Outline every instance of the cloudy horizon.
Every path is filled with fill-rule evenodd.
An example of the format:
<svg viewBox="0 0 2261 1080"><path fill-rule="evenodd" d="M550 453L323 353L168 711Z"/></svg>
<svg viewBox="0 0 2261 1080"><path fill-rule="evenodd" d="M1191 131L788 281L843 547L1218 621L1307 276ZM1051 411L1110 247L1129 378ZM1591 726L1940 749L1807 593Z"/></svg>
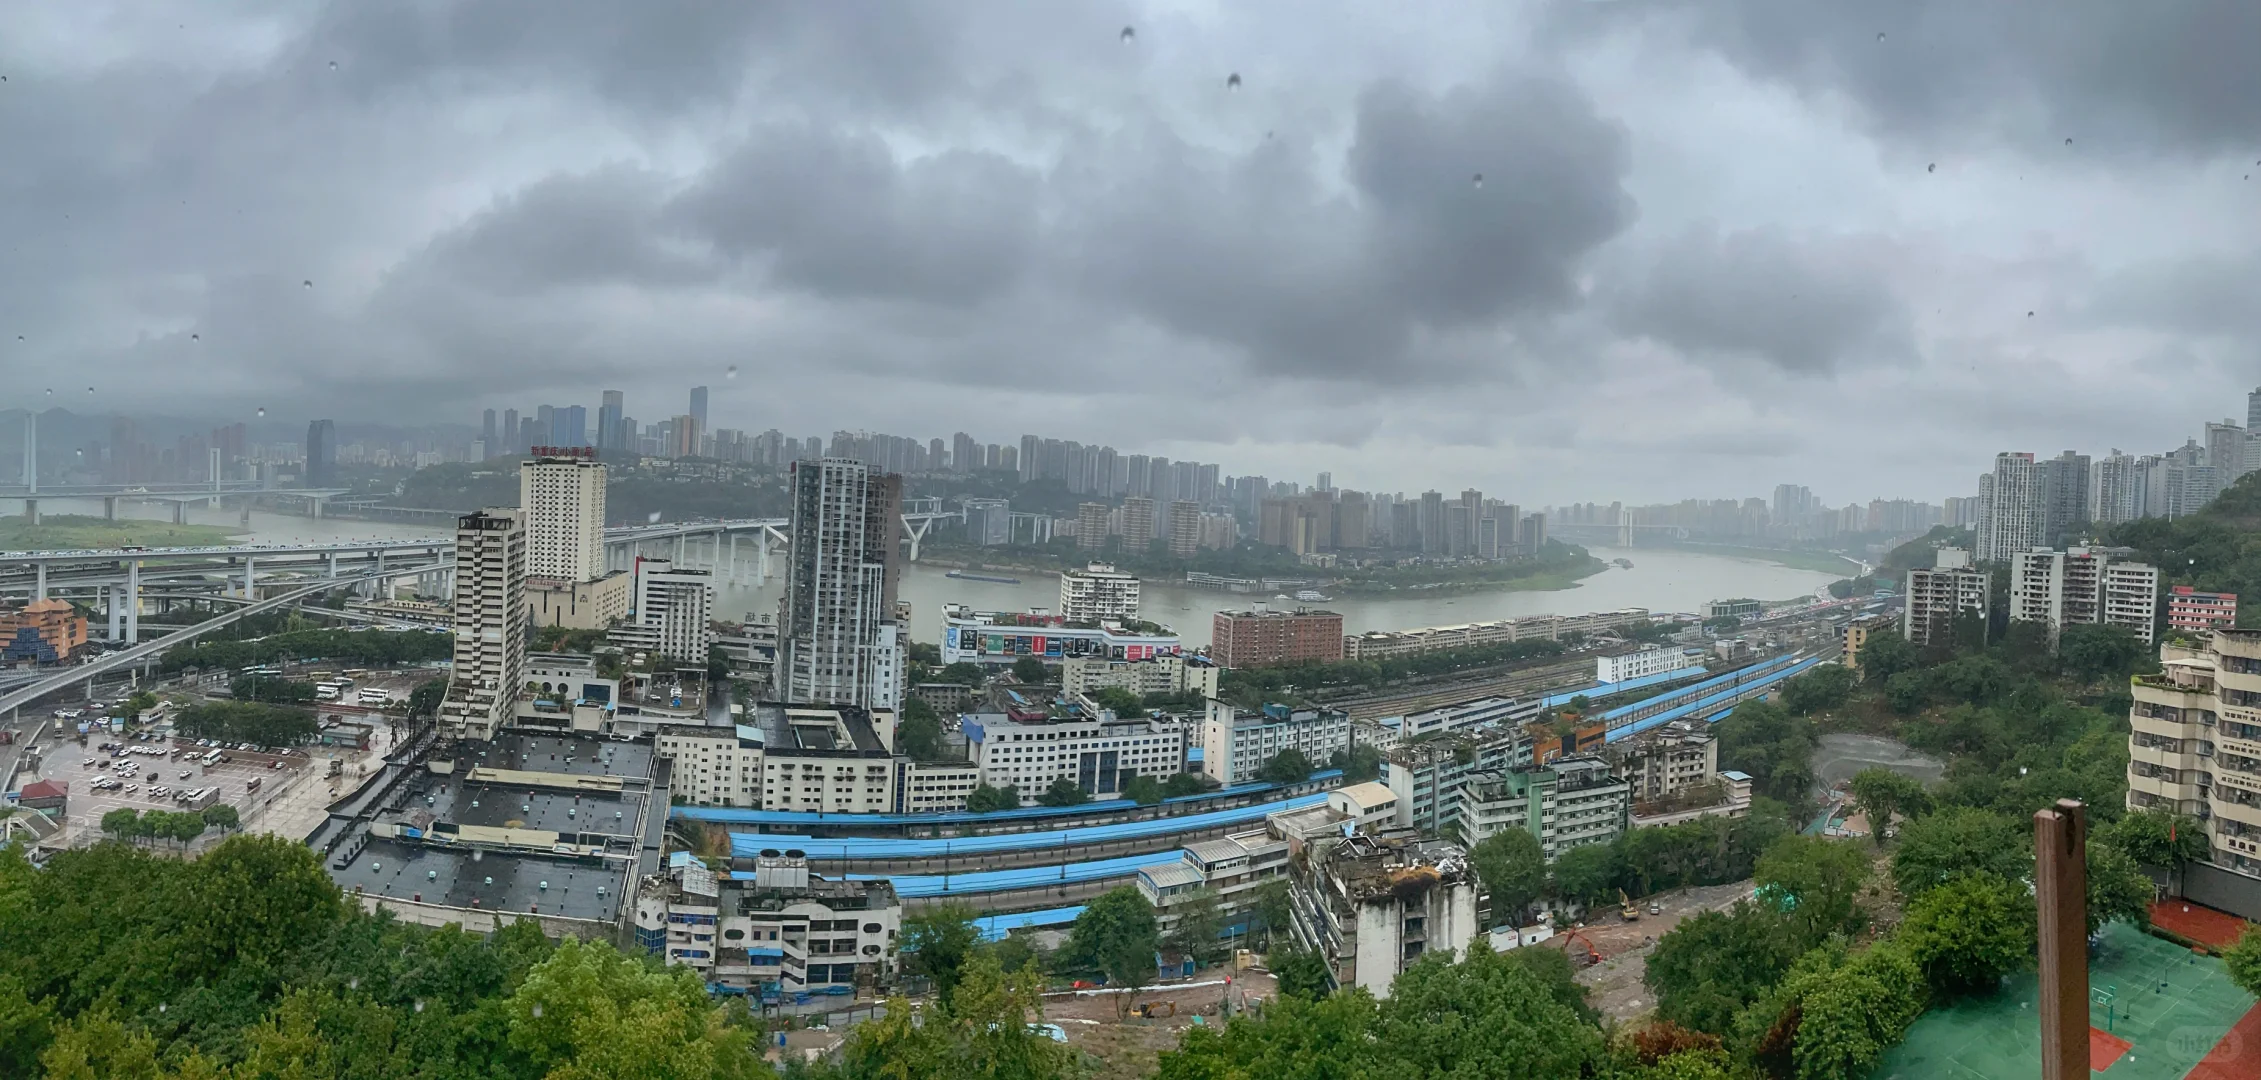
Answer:
<svg viewBox="0 0 2261 1080"><path fill-rule="evenodd" d="M0 411L54 386L74 411L476 424L480 409L584 403L617 388L644 422L675 413L689 385L710 385L714 424L802 436L849 428L1013 444L1022 432L1220 463L1229 471L1379 490L1478 487L1527 504L1763 496L1780 482L1808 484L1828 503L1967 495L1998 449L2162 452L2243 407L2261 375L2260 69L2235 53L2261 37L2261 5L2062 3L2045 20L2007 4L1914 0L1885 9L1787 0L1531 0L1505 5L1307 3L353 4L48 5L0 1L0 246Z"/></svg>

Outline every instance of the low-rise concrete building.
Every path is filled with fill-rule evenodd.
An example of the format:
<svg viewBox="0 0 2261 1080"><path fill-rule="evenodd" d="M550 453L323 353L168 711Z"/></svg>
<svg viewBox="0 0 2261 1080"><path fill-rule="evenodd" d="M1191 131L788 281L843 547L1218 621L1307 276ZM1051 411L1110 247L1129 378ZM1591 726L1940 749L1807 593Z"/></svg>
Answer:
<svg viewBox="0 0 2261 1080"><path fill-rule="evenodd" d="M1471 845L1506 829L1522 829L1533 834L1549 862L1569 848L1612 841L1627 828L1629 804L1627 783L1611 774L1608 763L1593 757L1562 757L1541 765L1520 767L1471 779L1463 788L1459 823L1462 837Z"/></svg>
<svg viewBox="0 0 2261 1080"><path fill-rule="evenodd" d="M1305 857L1292 865L1291 905L1297 940L1322 955L1337 986L1360 986L1378 998L1387 998L1397 975L1432 952L1459 957L1479 932L1476 910L1477 884L1461 847L1444 841L1424 840L1414 830L1394 829L1372 834L1362 833L1311 840Z"/></svg>
<svg viewBox="0 0 2261 1080"><path fill-rule="evenodd" d="M1254 906L1254 893L1266 881L1284 876L1289 862L1289 842L1264 827L1186 845L1178 860L1140 868L1137 880L1141 892L1156 909L1158 928L1165 934L1174 929L1188 898L1203 891L1215 897L1220 911L1230 914L1248 910Z"/></svg>
<svg viewBox="0 0 2261 1080"><path fill-rule="evenodd" d="M1322 766L1350 745L1350 720L1344 711L1321 708L1296 708L1272 703L1255 710L1238 708L1213 698L1209 700L1200 733L1205 773L1228 786L1252 781L1265 764L1285 749L1297 749L1315 766Z"/></svg>
<svg viewBox="0 0 2261 1080"><path fill-rule="evenodd" d="M1219 668L1202 656L1162 655L1142 660L1131 661L1092 657L1069 658L1062 663L1063 692L1071 696L1087 694L1103 687L1117 687L1139 695L1197 693L1211 698L1217 693Z"/></svg>
<svg viewBox="0 0 2261 1080"><path fill-rule="evenodd" d="M694 968L709 985L775 998L843 986L871 992L890 986L896 969L902 907L887 880L830 880L810 872L805 858L777 853L734 862L731 870L717 873L684 853L676 853L663 873L646 876L639 886L633 914L635 943L670 965Z"/></svg>
<svg viewBox="0 0 2261 1080"><path fill-rule="evenodd" d="M1132 777L1143 774L1161 782L1186 769L1186 730L1176 723L1148 717L1119 717L1106 710L1082 710L1068 717L1016 720L1006 714L975 714L962 721L969 752L983 782L993 787L1015 787L1027 797L1042 792L1058 780L1069 779L1094 798L1120 797Z"/></svg>

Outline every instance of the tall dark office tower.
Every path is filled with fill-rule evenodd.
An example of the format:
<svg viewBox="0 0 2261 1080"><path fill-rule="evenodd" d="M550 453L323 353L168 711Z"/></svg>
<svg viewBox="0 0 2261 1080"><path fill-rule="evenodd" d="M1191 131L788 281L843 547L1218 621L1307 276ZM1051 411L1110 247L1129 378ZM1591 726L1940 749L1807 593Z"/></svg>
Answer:
<svg viewBox="0 0 2261 1080"><path fill-rule="evenodd" d="M526 447L521 447L522 453L534 445L558 445L560 433L556 411L553 406L541 405L535 410L536 434Z"/></svg>
<svg viewBox="0 0 2261 1080"><path fill-rule="evenodd" d="M708 420L708 386L696 386L690 389L689 408L688 413L696 422L697 430L703 433L709 431Z"/></svg>
<svg viewBox="0 0 2261 1080"><path fill-rule="evenodd" d="M498 418L496 410L489 408L484 411L482 419L482 433L483 457L491 458L500 451L497 443L498 431Z"/></svg>
<svg viewBox="0 0 2261 1080"><path fill-rule="evenodd" d="M824 458L794 462L789 475L792 524L784 597L780 601L780 649L776 681L787 702L852 704L867 707L892 697L874 681L901 667L889 652L895 648L894 608L902 562L896 551L900 536L901 477L853 459Z"/></svg>
<svg viewBox="0 0 2261 1080"><path fill-rule="evenodd" d="M517 409L505 409L500 433L503 443L494 449L498 455L515 455L524 449L519 442L522 433L519 415Z"/></svg>
<svg viewBox="0 0 2261 1080"><path fill-rule="evenodd" d="M529 416L521 419L517 442L513 449L514 456L527 453L533 446L543 444L549 434L546 426L538 417Z"/></svg>
<svg viewBox="0 0 2261 1080"><path fill-rule="evenodd" d="M326 418L310 422L306 444L306 483L312 487L328 487L335 483L335 465L336 453L334 423Z"/></svg>
<svg viewBox="0 0 2261 1080"><path fill-rule="evenodd" d="M603 391L598 417L597 447L602 450L613 451L628 449L621 424L624 414L624 396L622 391L609 390Z"/></svg>
<svg viewBox="0 0 2261 1080"><path fill-rule="evenodd" d="M560 409L562 441L558 445L572 447L582 447L588 445L587 414L585 406L576 405Z"/></svg>

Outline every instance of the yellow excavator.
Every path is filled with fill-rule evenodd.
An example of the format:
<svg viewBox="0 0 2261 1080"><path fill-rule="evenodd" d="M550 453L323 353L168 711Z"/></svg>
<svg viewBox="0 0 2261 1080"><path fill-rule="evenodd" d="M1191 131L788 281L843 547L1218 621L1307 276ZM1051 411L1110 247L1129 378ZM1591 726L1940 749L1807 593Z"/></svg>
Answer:
<svg viewBox="0 0 2261 1080"><path fill-rule="evenodd" d="M1640 918L1640 913L1637 907L1630 899L1624 890L1620 889L1621 909L1622 918L1627 922L1636 921Z"/></svg>

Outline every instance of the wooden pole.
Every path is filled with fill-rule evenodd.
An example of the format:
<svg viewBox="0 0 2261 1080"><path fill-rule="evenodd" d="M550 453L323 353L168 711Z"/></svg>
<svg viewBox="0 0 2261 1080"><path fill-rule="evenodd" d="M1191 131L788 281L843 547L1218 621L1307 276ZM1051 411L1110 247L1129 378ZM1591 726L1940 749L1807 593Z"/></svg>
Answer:
<svg viewBox="0 0 2261 1080"><path fill-rule="evenodd" d="M2059 799L2054 807L2035 814L2036 886L2038 913L2043 1080L2087 1080L2089 1073L2088 983L2086 957L2085 852L2087 832L2083 805L2078 800Z"/></svg>

